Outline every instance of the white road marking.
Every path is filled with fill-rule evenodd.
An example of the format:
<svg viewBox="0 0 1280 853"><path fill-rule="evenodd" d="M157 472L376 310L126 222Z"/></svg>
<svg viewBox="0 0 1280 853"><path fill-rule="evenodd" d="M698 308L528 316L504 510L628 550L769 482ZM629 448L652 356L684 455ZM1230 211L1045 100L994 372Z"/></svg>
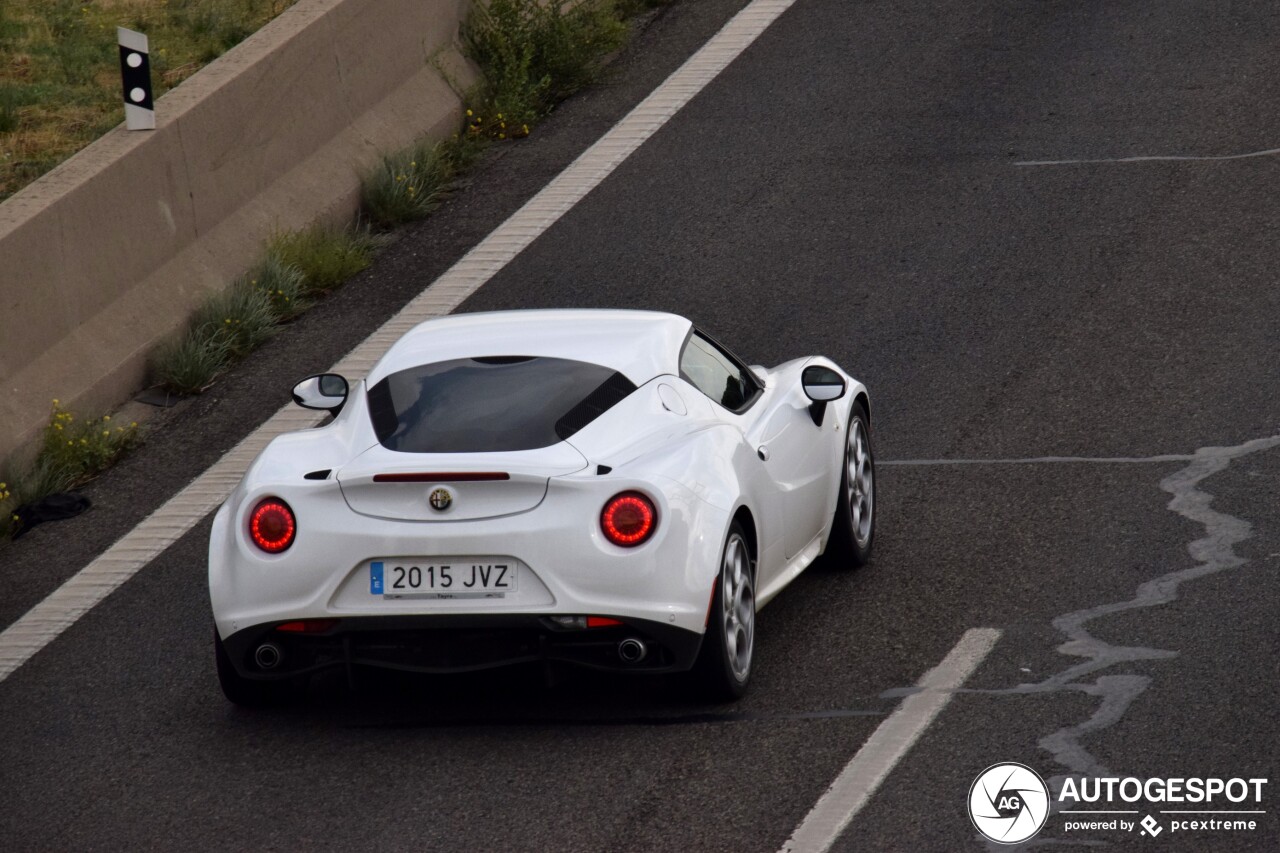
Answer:
<svg viewBox="0 0 1280 853"><path fill-rule="evenodd" d="M1014 166L1054 166L1100 164L1120 164L1154 162L1205 162L1238 160L1274 156L1280 154L1280 148L1230 155L1208 155L1202 156L1172 155L1133 156L1118 158L1080 159L1023 161L1014 162Z"/></svg>
<svg viewBox="0 0 1280 853"><path fill-rule="evenodd" d="M754 0L594 145L410 303L340 361L332 370L352 378L362 377L397 338L421 322L450 313L582 199L720 73L796 0ZM0 634L0 682L219 506L233 488L250 462L276 435L317 425L321 417L289 405L279 411L214 465L31 610Z"/></svg>
<svg viewBox="0 0 1280 853"><path fill-rule="evenodd" d="M976 465L1019 465L1073 463L1106 464L1142 464L1192 461L1195 457L1189 454L1165 454L1146 457L1087 457L1053 456L1025 458L959 459L928 459L875 461L877 466L953 466Z"/></svg>
<svg viewBox="0 0 1280 853"><path fill-rule="evenodd" d="M849 762L783 846L780 853L822 853L830 847L874 793L878 787L993 648L1002 632L991 628L977 628L967 631L939 665L925 674L917 684L918 690L905 698L896 710L880 725Z"/></svg>

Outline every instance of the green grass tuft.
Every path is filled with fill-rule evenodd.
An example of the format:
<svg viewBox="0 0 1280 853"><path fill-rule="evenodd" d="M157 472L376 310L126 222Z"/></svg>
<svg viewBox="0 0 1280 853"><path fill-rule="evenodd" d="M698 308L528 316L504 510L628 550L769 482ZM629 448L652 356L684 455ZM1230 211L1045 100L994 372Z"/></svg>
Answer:
<svg viewBox="0 0 1280 853"><path fill-rule="evenodd" d="M286 263L273 255L269 255L244 278L248 286L261 290L267 297L278 322L287 322L297 317L314 303L307 295L306 280L302 271L296 267Z"/></svg>
<svg viewBox="0 0 1280 853"><path fill-rule="evenodd" d="M33 462L19 470L0 477L0 536L10 537L19 531L19 522L14 513L18 508L54 493L73 489L87 482L109 467L142 440L137 423L114 424L109 416L81 419L61 408L55 399L49 422L43 430L39 452Z"/></svg>
<svg viewBox="0 0 1280 853"><path fill-rule="evenodd" d="M36 475L29 480L23 495L26 500L32 499L31 491L56 491L75 487L86 482L111 465L117 458L137 444L140 438L137 424L113 424L109 416L77 420L74 413L63 410L55 403L49 424L44 429L41 447L36 466Z"/></svg>
<svg viewBox="0 0 1280 853"><path fill-rule="evenodd" d="M273 336L279 324L294 318L312 304L314 297L329 290L370 264L373 250L381 241L363 229L339 230L316 228L279 234L270 241L265 260L225 291L213 295L197 310L185 332L157 349L152 358L152 373L159 385L184 396L201 393L223 372Z"/></svg>
<svg viewBox="0 0 1280 853"><path fill-rule="evenodd" d="M209 386L218 374L262 344L273 334L282 317L266 289L253 283L254 279L241 279L223 292L211 296L194 314L187 330L176 339L160 347L152 358L153 373L161 385L179 394L197 394Z"/></svg>
<svg viewBox="0 0 1280 853"><path fill-rule="evenodd" d="M225 345L232 359L239 360L266 341L274 333L278 318L271 300L264 290L251 286L244 280L235 283L226 290L213 296L198 309L191 322L191 332L194 337Z"/></svg>
<svg viewBox="0 0 1280 853"><path fill-rule="evenodd" d="M268 257L282 264L297 268L303 274L303 294L309 297L323 294L370 265L374 251L381 242L363 228L337 229L316 226L302 231L278 233L268 242Z"/></svg>
<svg viewBox="0 0 1280 853"><path fill-rule="evenodd" d="M571 7L567 0L492 0L487 6L476 4L463 28L463 38L470 56L480 67L485 80L470 111L469 132L499 139L528 135L529 127L560 101L594 81L601 74L603 58L623 45L628 30L612 0L585 0Z"/></svg>
<svg viewBox="0 0 1280 853"><path fill-rule="evenodd" d="M362 196L364 209L374 226L385 229L426 217L443 202L454 176L469 163L472 146L462 143L431 142L423 140L395 154L384 157L381 163L363 182Z"/></svg>
<svg viewBox="0 0 1280 853"><path fill-rule="evenodd" d="M174 339L162 345L153 353L151 361L153 375L158 383L172 392L183 395L199 394L211 385L216 377L228 368L233 361L228 344L222 341L212 341L189 330Z"/></svg>

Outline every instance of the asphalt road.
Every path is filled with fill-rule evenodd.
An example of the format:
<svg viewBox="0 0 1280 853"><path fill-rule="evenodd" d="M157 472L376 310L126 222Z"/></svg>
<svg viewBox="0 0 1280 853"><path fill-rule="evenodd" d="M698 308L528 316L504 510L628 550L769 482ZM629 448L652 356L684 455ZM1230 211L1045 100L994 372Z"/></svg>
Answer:
<svg viewBox="0 0 1280 853"><path fill-rule="evenodd" d="M1274 286L1277 158L1028 165L1021 162L1244 154L1280 146L1275 49L1280 11L1270 2L797 2L753 46L586 199L465 304L464 310L550 306L648 307L684 313L760 364L821 351L868 383L879 460L1025 460L1075 455L1135 461L880 466L878 549L871 565L852 573L819 562L761 614L752 692L734 707L693 705L674 683L584 677L547 689L527 674L428 680L372 679L353 694L333 680L317 683L306 706L248 714L223 702L213 672L204 566L207 520L0 685L0 849L777 850L903 694L972 627L1000 628L1000 642L834 845L837 851L982 849L964 806L973 777L995 761L1023 761L1048 778L1072 772L1145 777L1271 778L1257 831L1236 834L1068 832L1054 815L1036 840L1192 850L1274 850L1280 847L1280 736L1280 445L1159 462L1141 458L1236 446L1280 434L1280 291ZM206 397L173 414L141 452L89 488L96 507L78 520L42 527L0 552L0 624L10 623L285 402L291 381L334 362L605 131L736 11L738 0L683 0L656 19L603 85L566 105L529 140L495 154L463 194L388 250L374 267L269 344Z"/></svg>

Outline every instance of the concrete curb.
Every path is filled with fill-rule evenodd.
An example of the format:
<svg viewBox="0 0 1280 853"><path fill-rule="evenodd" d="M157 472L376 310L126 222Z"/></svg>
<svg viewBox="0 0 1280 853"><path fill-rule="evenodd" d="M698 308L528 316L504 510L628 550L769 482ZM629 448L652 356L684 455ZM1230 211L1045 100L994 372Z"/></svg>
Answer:
<svg viewBox="0 0 1280 853"><path fill-rule="evenodd" d="M346 221L358 208L360 174L384 155L423 135L444 138L459 129L463 104L454 86L471 86L479 75L459 50L458 29L470 6L469 0L303 0L157 102L157 130L131 133L120 126L0 206L0 461L33 440L47 419L52 397L79 411L107 410L128 398L144 381L147 355L158 341L175 332L208 293L225 287L261 256L263 238L273 230L298 228L318 221Z"/></svg>

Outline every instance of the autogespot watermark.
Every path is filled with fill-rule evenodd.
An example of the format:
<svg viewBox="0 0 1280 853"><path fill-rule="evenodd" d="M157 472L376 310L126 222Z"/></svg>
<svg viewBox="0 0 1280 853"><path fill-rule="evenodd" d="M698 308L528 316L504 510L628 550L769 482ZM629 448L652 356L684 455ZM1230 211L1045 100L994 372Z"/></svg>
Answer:
<svg viewBox="0 0 1280 853"><path fill-rule="evenodd" d="M1268 779L1178 777L1142 779L1131 777L1068 777L1054 798L1040 774L1023 764L1006 762L993 765L979 774L969 790L968 809L973 824L984 837L1001 844L1016 844L1032 838L1047 824L1051 809L1058 814L1064 835L1125 832L1153 839L1167 830L1173 835L1221 836L1258 830L1267 812L1263 804Z"/></svg>
<svg viewBox="0 0 1280 853"><path fill-rule="evenodd" d="M1044 824L1048 816L1050 799L1047 785L1039 774L1027 766L1016 763L999 763L988 768L977 777L970 789L968 805L970 817L978 831L992 841L1008 844L1018 843L1034 836Z"/></svg>

